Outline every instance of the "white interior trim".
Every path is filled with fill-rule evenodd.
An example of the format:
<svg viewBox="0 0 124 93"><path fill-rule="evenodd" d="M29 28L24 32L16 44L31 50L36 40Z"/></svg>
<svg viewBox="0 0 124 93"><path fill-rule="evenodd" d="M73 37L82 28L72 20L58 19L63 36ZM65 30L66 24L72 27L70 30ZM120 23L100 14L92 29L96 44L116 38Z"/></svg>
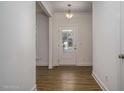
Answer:
<svg viewBox="0 0 124 93"><path fill-rule="evenodd" d="M59 37L58 40L58 44L62 43L60 41L62 40L60 39L61 29L65 28L63 29L73 28L74 30L74 34L75 34L74 38L75 42L74 40L76 47L77 45L76 40L77 42L77 37L78 33L77 35L78 31L78 25L74 24L70 24L72 25L58 25L58 33ZM62 56L61 52L62 54L62 50L60 49L61 47L59 45L58 52L58 56L59 54L58 58L59 60L58 65L60 66L64 65L64 66L68 65L66 66L72 66L70 65L75 66L76 66L77 60L77 49L76 52L73 54L75 55L75 59L73 60L75 60L74 64L66 64L62 63L61 65L62 57L60 56Z"/></svg>
<svg viewBox="0 0 124 93"><path fill-rule="evenodd" d="M46 62L37 62L36 66L48 66L48 63Z"/></svg>
<svg viewBox="0 0 124 93"><path fill-rule="evenodd" d="M79 62L75 64L77 65L75 66L92 66L92 64L90 63L83 63ZM81 63L81 64L80 65L80 63Z"/></svg>
<svg viewBox="0 0 124 93"><path fill-rule="evenodd" d="M43 1L39 1L40 5L46 14L47 16L51 17L52 16L54 11L52 9L50 6L49 2Z"/></svg>
<svg viewBox="0 0 124 93"><path fill-rule="evenodd" d="M37 91L37 87L36 84L35 84L30 91Z"/></svg>
<svg viewBox="0 0 124 93"><path fill-rule="evenodd" d="M47 68L52 69L53 68L52 57L52 17L49 17L49 67Z"/></svg>
<svg viewBox="0 0 124 93"><path fill-rule="evenodd" d="M99 86L100 86L103 91L109 91L109 90L105 85L100 79L101 78L97 78L99 77L93 72L92 71L92 75L95 80Z"/></svg>
<svg viewBox="0 0 124 93"><path fill-rule="evenodd" d="M48 68L51 69L53 68L52 59L52 17L53 13L52 8L51 10L48 4L48 2L40 1L38 2L40 6L44 11L49 18L49 57ZM44 67L46 65L45 63Z"/></svg>

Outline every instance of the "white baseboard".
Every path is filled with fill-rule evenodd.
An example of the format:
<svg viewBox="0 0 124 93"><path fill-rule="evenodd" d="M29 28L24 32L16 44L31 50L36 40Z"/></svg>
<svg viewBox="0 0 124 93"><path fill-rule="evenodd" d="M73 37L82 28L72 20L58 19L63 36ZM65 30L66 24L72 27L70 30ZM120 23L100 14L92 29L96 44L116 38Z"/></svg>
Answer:
<svg viewBox="0 0 124 93"><path fill-rule="evenodd" d="M92 66L92 64L90 63L85 63L81 64L77 63L79 64L75 63L77 64L62 64L64 65L56 64L52 65L55 66Z"/></svg>
<svg viewBox="0 0 124 93"><path fill-rule="evenodd" d="M81 63L83 64L79 63L75 65L78 66L92 66L92 64L90 63Z"/></svg>
<svg viewBox="0 0 124 93"><path fill-rule="evenodd" d="M47 65L35 65L38 66L49 66Z"/></svg>
<svg viewBox="0 0 124 93"><path fill-rule="evenodd" d="M53 69L54 66L48 66L48 69Z"/></svg>
<svg viewBox="0 0 124 93"><path fill-rule="evenodd" d="M48 66L48 64L38 64L37 62L36 66Z"/></svg>
<svg viewBox="0 0 124 93"><path fill-rule="evenodd" d="M101 78L97 78L99 77L93 72L92 71L92 75L95 80L101 88L103 91L109 91L109 90L105 85L100 79Z"/></svg>
<svg viewBox="0 0 124 93"><path fill-rule="evenodd" d="M30 91L37 91L37 87L36 84L35 84Z"/></svg>

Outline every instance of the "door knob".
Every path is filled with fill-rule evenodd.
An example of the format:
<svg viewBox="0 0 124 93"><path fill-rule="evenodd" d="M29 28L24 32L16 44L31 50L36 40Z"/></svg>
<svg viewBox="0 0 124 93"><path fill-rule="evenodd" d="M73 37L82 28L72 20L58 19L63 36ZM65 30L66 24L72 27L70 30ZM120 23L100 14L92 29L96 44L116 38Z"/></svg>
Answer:
<svg viewBox="0 0 124 93"><path fill-rule="evenodd" d="M118 57L121 59L124 59L124 54L120 54Z"/></svg>

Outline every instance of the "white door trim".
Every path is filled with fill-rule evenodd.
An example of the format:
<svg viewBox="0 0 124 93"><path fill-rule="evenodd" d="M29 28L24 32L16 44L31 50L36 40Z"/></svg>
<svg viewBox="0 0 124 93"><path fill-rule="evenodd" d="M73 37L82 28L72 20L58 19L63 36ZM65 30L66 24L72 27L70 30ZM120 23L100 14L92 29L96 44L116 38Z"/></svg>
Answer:
<svg viewBox="0 0 124 93"><path fill-rule="evenodd" d="M53 24L52 26L53 18L51 17L49 17L49 61L48 68L51 69L53 68L53 65L52 58L53 60L52 55L52 28Z"/></svg>
<svg viewBox="0 0 124 93"><path fill-rule="evenodd" d="M75 41L76 39L75 44L77 49L78 45L77 47L77 43L78 37L77 39L78 35L77 37L78 33L78 25L64 25L66 26L62 25L58 25L58 38L59 36L58 41L58 66L62 65L59 63L61 59L60 48L60 44L59 46L60 42L60 38L61 40L60 36L60 32L61 28L74 28L75 30L75 36L76 34ZM72 64L76 66L77 64L77 50L76 48L75 54L75 64Z"/></svg>
<svg viewBox="0 0 124 93"><path fill-rule="evenodd" d="M48 2L40 1L38 1L38 3L40 6L44 11L49 18L49 57L48 68L51 69L53 68L52 58L53 60L52 55L52 34L53 20L53 15L54 11L49 7Z"/></svg>

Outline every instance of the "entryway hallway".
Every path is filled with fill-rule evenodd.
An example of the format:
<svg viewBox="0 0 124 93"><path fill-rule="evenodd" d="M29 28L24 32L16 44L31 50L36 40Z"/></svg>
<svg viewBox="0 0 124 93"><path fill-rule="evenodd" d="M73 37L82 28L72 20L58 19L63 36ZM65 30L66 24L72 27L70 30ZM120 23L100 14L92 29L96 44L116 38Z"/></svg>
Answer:
<svg viewBox="0 0 124 93"><path fill-rule="evenodd" d="M40 91L40 90L45 91L55 91L53 90L58 91L100 91L101 89L93 78L91 74L92 74L92 67L90 66L64 66L54 67L53 69L49 70L47 66L46 67L38 66L37 66L37 90Z"/></svg>
<svg viewBox="0 0 124 93"><path fill-rule="evenodd" d="M61 1L38 1L16 2L5 1L0 3L0 91L34 91L38 90L42 91L47 90L71 90L75 91L76 90L81 91L85 90L92 91L96 90L111 91L124 91L124 1L115 2L111 1L107 2L103 1L67 1L69 2Z"/></svg>

